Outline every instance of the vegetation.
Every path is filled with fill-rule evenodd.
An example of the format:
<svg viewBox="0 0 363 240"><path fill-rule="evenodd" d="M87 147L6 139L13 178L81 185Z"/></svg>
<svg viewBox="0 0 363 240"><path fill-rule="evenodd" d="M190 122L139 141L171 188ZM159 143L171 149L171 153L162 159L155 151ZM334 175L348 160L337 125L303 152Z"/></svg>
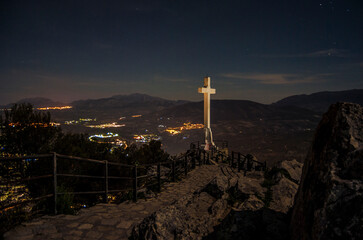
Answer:
<svg viewBox="0 0 363 240"><path fill-rule="evenodd" d="M34 111L32 104L16 104L9 110L4 110L4 119L0 115L0 127L1 131L0 138L0 154L4 156L9 155L22 155L38 153L45 153L51 151L55 139L60 130L60 129L52 125L50 121L51 119L49 112L46 113Z"/></svg>
<svg viewBox="0 0 363 240"><path fill-rule="evenodd" d="M49 113L34 111L32 104L16 104L9 110L5 110L0 117L0 156L22 156L55 152L66 155L117 162L132 165L144 164L168 161L169 155L162 148L161 142L153 141L140 147L132 144L128 148L116 147L106 143L98 143L89 141L88 136L83 134L63 133L60 127L54 126L51 121L51 117ZM52 158L32 158L19 161L8 161L0 162L0 187L3 191L6 187L6 182L10 180L17 191L8 192L7 203L0 201L0 206L6 206L18 196L26 194L27 199L32 199L52 193L52 181L48 178L41 178L21 184L22 188L13 184L22 178L52 174ZM92 205L102 200L103 195L74 195L65 192L90 191L103 191L104 187L103 181L82 178L66 177L59 177L57 192L67 193L58 195L57 202L57 209L59 213L72 214L76 208L85 205ZM36 204L31 204L30 211L26 210L28 206L19 206L7 209L1 212L1 222L5 222L0 229L0 233L22 220L30 218L34 212L52 212L52 201L40 201ZM104 164L80 161L76 161L71 159L59 158L57 162L57 173L78 174L97 176L104 176ZM113 166L109 170L110 176L122 176L129 177L133 175L129 168ZM115 189L131 188L131 183L121 182L113 185ZM110 180L108 185L115 183Z"/></svg>

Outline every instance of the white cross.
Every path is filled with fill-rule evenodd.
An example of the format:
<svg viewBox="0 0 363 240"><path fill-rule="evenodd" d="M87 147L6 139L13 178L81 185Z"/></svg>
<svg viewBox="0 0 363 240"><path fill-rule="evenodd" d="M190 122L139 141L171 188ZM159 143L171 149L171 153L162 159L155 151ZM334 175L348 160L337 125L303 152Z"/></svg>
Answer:
<svg viewBox="0 0 363 240"><path fill-rule="evenodd" d="M207 146L209 142L213 144L211 145L214 145L212 134L210 126L210 94L214 94L216 93L216 89L212 89L211 86L210 81L210 77L205 77L204 80L204 87L202 88L198 88L198 92L204 94L204 119L205 139Z"/></svg>

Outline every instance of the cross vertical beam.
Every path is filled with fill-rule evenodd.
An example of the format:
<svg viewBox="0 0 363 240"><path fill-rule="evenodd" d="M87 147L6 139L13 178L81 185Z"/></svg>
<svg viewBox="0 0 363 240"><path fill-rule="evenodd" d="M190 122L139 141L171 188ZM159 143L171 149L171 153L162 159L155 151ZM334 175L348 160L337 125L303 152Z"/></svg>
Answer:
<svg viewBox="0 0 363 240"><path fill-rule="evenodd" d="M214 145L211 128L210 127L210 94L214 94L216 93L216 89L211 89L210 77L205 77L204 80L204 87L202 88L198 88L198 92L204 94L204 121L205 137L205 141L206 145L205 150L209 150L209 146L210 144L214 146Z"/></svg>

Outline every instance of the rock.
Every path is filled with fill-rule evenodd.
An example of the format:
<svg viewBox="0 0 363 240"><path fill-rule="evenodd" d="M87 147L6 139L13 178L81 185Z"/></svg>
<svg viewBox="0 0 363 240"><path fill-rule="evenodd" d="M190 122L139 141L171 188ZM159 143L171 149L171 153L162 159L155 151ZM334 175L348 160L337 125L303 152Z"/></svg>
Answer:
<svg viewBox="0 0 363 240"><path fill-rule="evenodd" d="M238 190L244 194L255 195L263 196L266 189L261 186L262 183L264 179L261 176L259 179L255 178L245 177L241 176L238 180Z"/></svg>
<svg viewBox="0 0 363 240"><path fill-rule="evenodd" d="M296 196L292 214L290 227L292 239L363 239L363 120L363 109L360 105L345 103L338 103L331 106L326 114L325 113L316 131L315 136L311 149L305 161L300 185Z"/></svg>
<svg viewBox="0 0 363 240"><path fill-rule="evenodd" d="M81 225L78 227L79 230L83 230L90 229L94 226L91 224L86 223Z"/></svg>
<svg viewBox="0 0 363 240"><path fill-rule="evenodd" d="M143 188L138 190L138 194L142 196L141 198L150 199L155 198L157 195L152 191L146 188Z"/></svg>
<svg viewBox="0 0 363 240"><path fill-rule="evenodd" d="M229 180L227 176L223 175L218 175L201 191L206 192L210 195L218 199L222 197L222 196L229 188Z"/></svg>
<svg viewBox="0 0 363 240"><path fill-rule="evenodd" d="M253 240L257 239L276 240L288 240L288 228L287 219L285 214L276 212L266 208L264 208L257 211L252 211L248 210L244 211L231 211L229 215L223 220L221 224L215 227L214 232L202 239L209 240Z"/></svg>
<svg viewBox="0 0 363 240"><path fill-rule="evenodd" d="M302 170L303 164L295 160L297 159L292 159L294 160L287 160L280 163L280 168L282 168L286 170L289 174L292 179L293 179L298 183L300 182Z"/></svg>
<svg viewBox="0 0 363 240"><path fill-rule="evenodd" d="M269 208L278 212L280 212L287 213L289 209L293 206L295 194L296 194L298 188L297 184L284 177L280 179L280 180L276 185L272 186L272 201L270 204Z"/></svg>
<svg viewBox="0 0 363 240"><path fill-rule="evenodd" d="M210 232L213 225L211 223L213 220L210 215L209 210L210 207L216 200L206 192L202 192L199 194L194 194L184 198L172 205L161 209L143 220L142 223L133 228L131 239L196 239L200 236L205 235Z"/></svg>
<svg viewBox="0 0 363 240"><path fill-rule="evenodd" d="M264 202L260 199L258 198L254 195L250 195L247 200L243 201L245 202L240 203L238 207L233 210L238 211L244 211L248 210L255 211L260 209L264 207Z"/></svg>
<svg viewBox="0 0 363 240"><path fill-rule="evenodd" d="M220 171L216 172L215 178L198 191L186 195L180 199L176 200L172 205L162 208L143 220L142 223L133 227L131 239L200 239L204 236L208 235L213 230L213 226L219 224L226 216L229 212L231 208L229 201L231 189L237 189L237 174L229 174L227 167L221 167Z"/></svg>
<svg viewBox="0 0 363 240"><path fill-rule="evenodd" d="M167 179L168 177L171 173L171 172L170 168L166 167L162 165L160 167L160 173L161 179ZM156 177L157 175L157 166L155 165L151 166L150 166L147 171L147 175L149 176Z"/></svg>

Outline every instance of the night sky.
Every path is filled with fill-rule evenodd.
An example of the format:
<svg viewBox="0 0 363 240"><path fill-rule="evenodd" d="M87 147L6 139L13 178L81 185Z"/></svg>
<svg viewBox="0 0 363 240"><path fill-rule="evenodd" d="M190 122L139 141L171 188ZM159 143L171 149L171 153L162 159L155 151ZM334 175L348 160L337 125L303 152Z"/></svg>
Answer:
<svg viewBox="0 0 363 240"><path fill-rule="evenodd" d="M244 99L265 103L271 103L289 95L318 92L363 88L363 0L357 0L242 0L199 0L187 1L169 0L129 1L121 0L109 1L75 0L69 1L1 0L0 8L0 105L16 101L25 97L47 97L58 101L69 102L73 100L106 97L118 94L144 93L169 99L202 100L202 95L196 91L203 83L203 76L209 75L217 92L212 99Z"/></svg>

